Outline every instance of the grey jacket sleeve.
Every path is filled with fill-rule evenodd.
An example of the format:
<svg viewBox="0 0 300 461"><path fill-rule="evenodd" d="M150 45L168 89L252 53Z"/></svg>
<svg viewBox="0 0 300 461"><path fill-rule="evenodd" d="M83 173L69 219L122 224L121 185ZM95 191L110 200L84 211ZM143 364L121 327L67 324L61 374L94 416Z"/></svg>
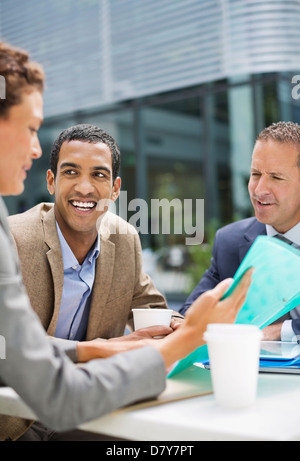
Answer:
<svg viewBox="0 0 300 461"><path fill-rule="evenodd" d="M77 345L78 341L66 340L68 339L57 338L52 336L48 336L49 340L60 349L60 351L64 352L74 363L78 363L77 350Z"/></svg>
<svg viewBox="0 0 300 461"><path fill-rule="evenodd" d="M6 358L0 360L0 384L12 387L46 425L58 431L69 429L132 402L158 395L165 387L165 371L162 358L158 352L150 347L143 348L120 354L108 359L98 359L82 365L75 365L59 346L48 338L38 318L30 306L28 297L24 288L13 247L5 226L0 226L0 335L5 339Z"/></svg>

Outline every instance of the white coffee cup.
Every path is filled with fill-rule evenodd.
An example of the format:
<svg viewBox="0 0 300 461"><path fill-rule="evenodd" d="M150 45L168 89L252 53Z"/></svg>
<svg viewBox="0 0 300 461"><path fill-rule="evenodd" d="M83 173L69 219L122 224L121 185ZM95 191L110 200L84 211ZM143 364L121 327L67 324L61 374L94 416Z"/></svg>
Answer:
<svg viewBox="0 0 300 461"><path fill-rule="evenodd" d="M205 333L204 338L207 343L211 373L213 388L216 400L218 404L224 407L236 408L247 407L253 404L256 398L259 367L260 343L262 337L262 333L259 328L253 325L231 324L209 324Z"/></svg>
<svg viewBox="0 0 300 461"><path fill-rule="evenodd" d="M154 308L152 309L132 309L133 313L134 325L135 330L152 326L164 325L165 326L170 326L172 314L174 312L170 309L158 309Z"/></svg>

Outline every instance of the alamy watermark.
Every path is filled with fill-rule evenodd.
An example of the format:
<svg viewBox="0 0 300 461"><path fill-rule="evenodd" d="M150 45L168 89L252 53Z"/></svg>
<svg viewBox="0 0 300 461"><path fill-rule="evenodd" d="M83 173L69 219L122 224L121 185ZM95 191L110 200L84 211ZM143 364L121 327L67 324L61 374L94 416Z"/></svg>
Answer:
<svg viewBox="0 0 300 461"><path fill-rule="evenodd" d="M0 99L6 99L6 84L4 76L1 76L0 74Z"/></svg>
<svg viewBox="0 0 300 461"><path fill-rule="evenodd" d="M119 196L118 203L119 206L118 215L130 224L134 226L139 234L150 235L164 234L185 235L185 245L198 245L202 243L204 238L204 199L187 199L181 200L177 198L172 199L171 201L165 198L161 199L152 199L148 202L142 199L137 198L132 200L128 203L126 191L121 191ZM108 199L106 200L100 200L97 205L97 211L110 211L117 214L116 203ZM126 233L126 229L115 228L110 223L110 233ZM97 230L101 226L103 217L100 217L97 223ZM129 213L134 212L128 219Z"/></svg>
<svg viewBox="0 0 300 461"><path fill-rule="evenodd" d="M6 343L5 339L1 334L0 336L0 359L6 359Z"/></svg>
<svg viewBox="0 0 300 461"><path fill-rule="evenodd" d="M300 99L300 75L294 75L292 78L291 82L294 86L295 85L292 89L292 97L295 101L296 100Z"/></svg>

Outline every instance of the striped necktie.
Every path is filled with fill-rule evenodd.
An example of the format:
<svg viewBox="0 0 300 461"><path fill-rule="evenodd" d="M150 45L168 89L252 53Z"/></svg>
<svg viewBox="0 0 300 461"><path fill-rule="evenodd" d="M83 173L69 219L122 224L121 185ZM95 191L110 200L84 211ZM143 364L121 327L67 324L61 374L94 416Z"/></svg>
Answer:
<svg viewBox="0 0 300 461"><path fill-rule="evenodd" d="M297 249L300 250L300 246L290 240L286 238L280 234L276 234L275 236L274 234L274 237L280 240Z"/></svg>

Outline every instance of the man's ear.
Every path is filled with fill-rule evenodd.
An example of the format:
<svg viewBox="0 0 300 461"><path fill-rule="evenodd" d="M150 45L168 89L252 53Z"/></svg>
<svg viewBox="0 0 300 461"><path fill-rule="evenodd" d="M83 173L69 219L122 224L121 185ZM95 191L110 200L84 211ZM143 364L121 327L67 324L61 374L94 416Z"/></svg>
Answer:
<svg viewBox="0 0 300 461"><path fill-rule="evenodd" d="M55 179L54 174L51 169L48 169L47 172L47 188L51 196L55 194Z"/></svg>
<svg viewBox="0 0 300 461"><path fill-rule="evenodd" d="M119 196L121 187L121 178L119 177L117 177L114 182L111 199L112 201L116 201Z"/></svg>

